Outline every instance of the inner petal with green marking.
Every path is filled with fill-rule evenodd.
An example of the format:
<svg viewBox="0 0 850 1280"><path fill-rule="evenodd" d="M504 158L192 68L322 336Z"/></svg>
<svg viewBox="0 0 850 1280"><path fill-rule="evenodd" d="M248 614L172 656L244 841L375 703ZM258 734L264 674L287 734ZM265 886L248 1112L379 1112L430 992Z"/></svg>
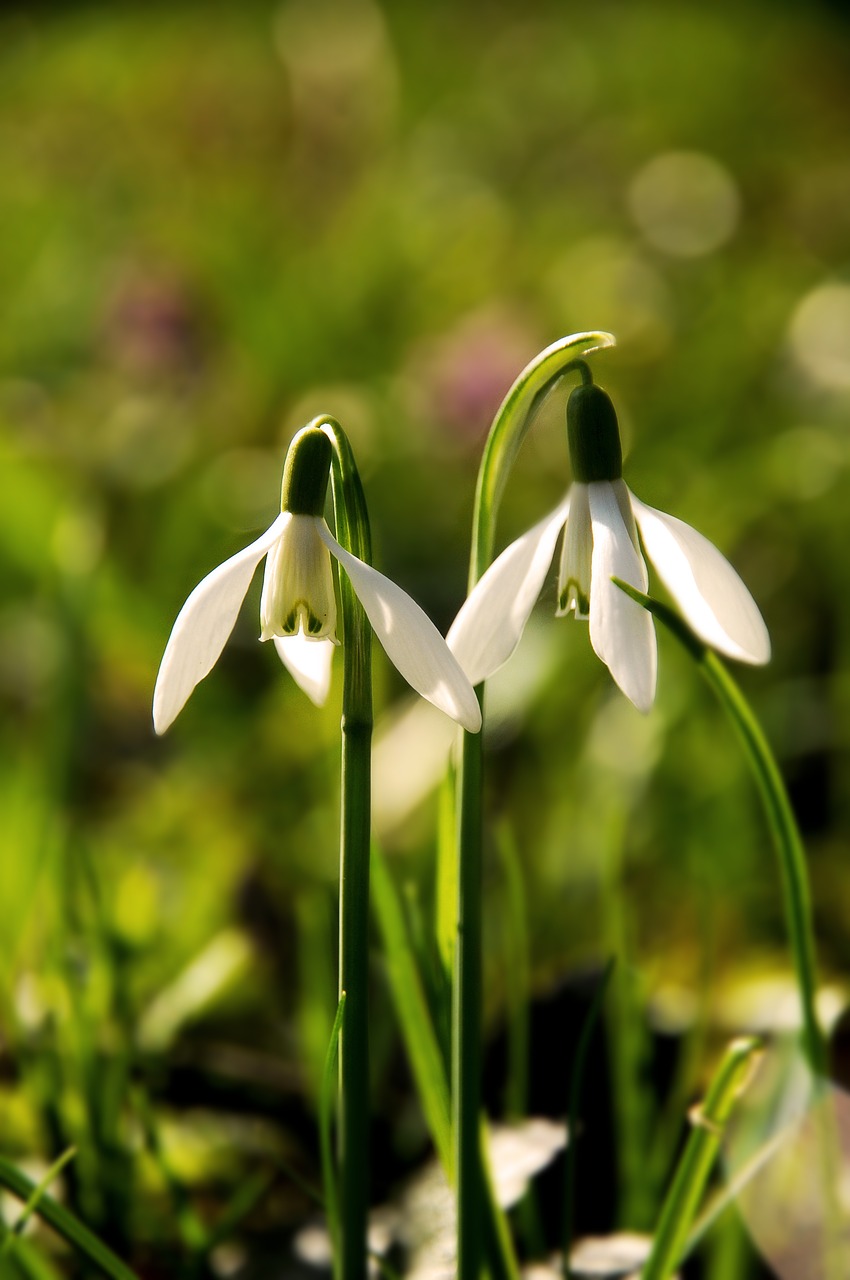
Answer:
<svg viewBox="0 0 850 1280"><path fill-rule="evenodd" d="M318 526L321 518L302 514L292 514L280 538L267 557L260 610L261 640L296 635L301 631L305 637L318 640L327 637L336 641L336 606L330 553L319 535Z"/></svg>

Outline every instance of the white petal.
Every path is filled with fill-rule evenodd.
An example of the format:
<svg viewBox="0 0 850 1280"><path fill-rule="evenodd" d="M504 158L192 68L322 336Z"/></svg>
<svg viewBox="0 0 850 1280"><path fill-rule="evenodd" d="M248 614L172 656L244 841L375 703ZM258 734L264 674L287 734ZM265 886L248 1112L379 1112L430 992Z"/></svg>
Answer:
<svg viewBox="0 0 850 1280"><path fill-rule="evenodd" d="M571 489L571 501L562 548L558 579L558 602L555 615L561 617L573 612L576 618L587 620L591 584L592 534L587 483L575 482Z"/></svg>
<svg viewBox="0 0 850 1280"><path fill-rule="evenodd" d="M179 713L194 688L214 666L232 630L257 565L281 535L291 517L282 513L256 541L220 565L199 583L185 602L174 624L160 667L154 692L153 709L154 729L159 734L164 733Z"/></svg>
<svg viewBox="0 0 850 1280"><path fill-rule="evenodd" d="M611 581L616 577L643 591L647 589L646 567L633 542L623 514L632 522L627 504L628 492L623 482L595 481L588 485L593 536L590 608L590 639L595 652L606 663L616 683L639 710L648 711L654 701L657 669L656 639L651 615Z"/></svg>
<svg viewBox="0 0 850 1280"><path fill-rule="evenodd" d="M486 680L508 660L517 647L552 560L558 536L569 512L569 496L553 512L507 547L482 576L461 608L450 629L447 638L449 646L474 686Z"/></svg>
<svg viewBox="0 0 850 1280"><path fill-rule="evenodd" d="M323 706L327 699L331 678L331 663L335 646L329 638L312 639L305 636L302 630L294 636L275 637L273 642L279 657L298 685L316 706Z"/></svg>
<svg viewBox="0 0 850 1280"><path fill-rule="evenodd" d="M342 548L324 525L321 536L332 553L344 567L374 631L394 665L414 689L472 733L481 728L481 711L472 686L437 629L418 605L396 584Z"/></svg>
<svg viewBox="0 0 850 1280"><path fill-rule="evenodd" d="M762 616L750 593L737 573L714 545L701 534L680 520L647 506L631 495L632 505L647 555L692 628L706 644L735 659L755 664L766 663L770 657L770 639Z"/></svg>

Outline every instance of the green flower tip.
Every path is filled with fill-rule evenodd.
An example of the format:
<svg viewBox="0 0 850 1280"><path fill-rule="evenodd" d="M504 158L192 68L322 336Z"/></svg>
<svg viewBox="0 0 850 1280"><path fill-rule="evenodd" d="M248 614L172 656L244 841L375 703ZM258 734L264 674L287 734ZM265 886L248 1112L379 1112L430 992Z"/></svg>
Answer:
<svg viewBox="0 0 850 1280"><path fill-rule="evenodd" d="M281 510L296 515L323 517L332 456L332 446L328 437L322 429L309 425L301 430L293 439L287 452L281 489Z"/></svg>
<svg viewBox="0 0 850 1280"><path fill-rule="evenodd" d="M617 417L610 397L599 387L591 382L576 387L571 394L567 406L567 425L570 456L575 480L581 483L616 480L622 478L622 451Z"/></svg>

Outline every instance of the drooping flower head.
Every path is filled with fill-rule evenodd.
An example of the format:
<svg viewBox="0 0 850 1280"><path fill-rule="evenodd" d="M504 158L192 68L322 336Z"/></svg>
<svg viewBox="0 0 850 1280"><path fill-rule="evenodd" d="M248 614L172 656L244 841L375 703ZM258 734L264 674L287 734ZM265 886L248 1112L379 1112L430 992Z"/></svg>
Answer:
<svg viewBox="0 0 850 1280"><path fill-rule="evenodd" d="M295 436L287 454L281 490L281 513L257 540L213 570L191 593L176 619L160 667L153 699L154 728L161 734L171 725L195 687L215 665L232 630L256 568L265 555L266 562L260 609L260 640L272 640L277 653L298 684L318 706L323 704L329 691L332 653L338 643L336 602L331 555L344 569L373 629L394 665L415 690L473 733L481 727L480 709L473 688L441 635L416 603L398 586L340 545L325 524L324 510L332 456L331 439L321 427L310 424Z"/></svg>
<svg viewBox="0 0 850 1280"><path fill-rule="evenodd" d="M755 664L768 662L771 644L762 616L740 577L712 543L688 525L639 501L622 480L622 453L616 413L608 395L591 381L586 369L587 380L572 392L567 407L568 441L575 480L566 498L553 512L507 548L476 583L449 632L447 641L474 685L498 671L515 650L553 558L558 538L564 530L558 580L558 614L588 620L592 646L626 696L640 709L647 712L655 697L657 662L656 639L652 617L613 582L617 578L645 593L649 582L641 546L693 630L709 646L734 659Z"/></svg>

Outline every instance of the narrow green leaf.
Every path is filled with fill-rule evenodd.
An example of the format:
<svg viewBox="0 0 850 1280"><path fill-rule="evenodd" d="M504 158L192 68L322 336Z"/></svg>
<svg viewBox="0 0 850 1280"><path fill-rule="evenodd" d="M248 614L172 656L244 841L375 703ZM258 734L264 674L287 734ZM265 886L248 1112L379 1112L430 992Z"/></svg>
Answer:
<svg viewBox="0 0 850 1280"><path fill-rule="evenodd" d="M319 1126L320 1148L326 1215L333 1248L334 1274L338 1272L340 1253L339 1247L341 1236L338 1186L333 1154L333 1116L336 1093L336 1063L346 998L344 991L340 998L329 1041L319 1102Z"/></svg>
<svg viewBox="0 0 850 1280"><path fill-rule="evenodd" d="M275 1174L262 1171L254 1174L242 1183L230 1200L220 1218L206 1239L205 1254L208 1256L216 1246L232 1237L243 1221L261 1201L272 1187L276 1178Z"/></svg>
<svg viewBox="0 0 850 1280"><path fill-rule="evenodd" d="M757 1038L747 1037L733 1042L729 1047L702 1104L691 1113L692 1129L659 1218L650 1255L641 1272L642 1280L666 1280L683 1260L684 1246L704 1192L706 1183L718 1151L722 1134L736 1101L751 1077L754 1056L761 1046Z"/></svg>
<svg viewBox="0 0 850 1280"><path fill-rule="evenodd" d="M373 843L372 854L372 897L383 941L387 974L416 1085L434 1145L450 1181L452 1176L451 1106L446 1071L420 977L410 948L402 906L383 856Z"/></svg>
<svg viewBox="0 0 850 1280"><path fill-rule="evenodd" d="M507 1218L497 1201L490 1157L486 1122L482 1115L479 1128L479 1142L481 1173L484 1186L484 1197L485 1213L483 1218L484 1240L492 1280L520 1280L520 1271Z"/></svg>
<svg viewBox="0 0 850 1280"><path fill-rule="evenodd" d="M0 1223L0 1237L5 1245L10 1240L9 1256L5 1258L0 1272L5 1280L63 1280L53 1263L39 1251L35 1245L25 1238L13 1235L9 1229Z"/></svg>
<svg viewBox="0 0 850 1280"><path fill-rule="evenodd" d="M504 823L497 833L497 846L505 879L506 944L505 969L507 1016L507 1078L505 1092L507 1119L518 1119L526 1115L528 1090L529 1042L529 1004L531 983L526 893L522 864L513 834Z"/></svg>
<svg viewBox="0 0 850 1280"><path fill-rule="evenodd" d="M134 1272L128 1267L88 1228L71 1213L46 1194L38 1194L38 1187L5 1158L0 1157L0 1184L27 1204L36 1195L35 1211L38 1216L112 1280L139 1280Z"/></svg>
<svg viewBox="0 0 850 1280"><path fill-rule="evenodd" d="M203 1222L194 1209L186 1187L173 1171L164 1151L157 1122L152 1105L145 1090L140 1088L133 1091L132 1095L135 1111L139 1121L146 1149L171 1196L174 1216L181 1242L190 1254L197 1254L209 1248L207 1231Z"/></svg>
<svg viewBox="0 0 850 1280"><path fill-rule="evenodd" d="M49 1187L56 1179L67 1164L75 1157L77 1150L75 1146L69 1146L50 1167L35 1188L25 1204L18 1218L0 1247L0 1256L7 1254L10 1250L16 1236L20 1236L33 1213L37 1210L39 1202Z"/></svg>
<svg viewBox="0 0 850 1280"><path fill-rule="evenodd" d="M588 1053L610 978L616 963L613 955L608 961L584 1021L574 1059L569 1091L567 1133L567 1144L564 1184L564 1203L562 1245L563 1268L565 1280L570 1280L570 1257L572 1246L577 1153L578 1119Z"/></svg>

